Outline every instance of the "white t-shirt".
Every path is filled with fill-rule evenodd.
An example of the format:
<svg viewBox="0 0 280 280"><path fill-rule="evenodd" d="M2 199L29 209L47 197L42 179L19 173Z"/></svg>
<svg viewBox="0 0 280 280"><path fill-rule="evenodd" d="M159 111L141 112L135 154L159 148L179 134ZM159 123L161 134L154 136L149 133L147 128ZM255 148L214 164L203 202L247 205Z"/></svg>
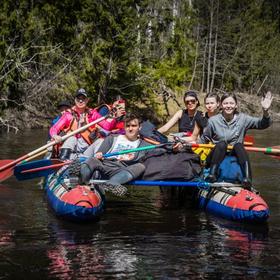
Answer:
<svg viewBox="0 0 280 280"><path fill-rule="evenodd" d="M124 150L137 148L139 146L140 142L140 140L138 139L134 141L131 141L126 138L125 135L119 135L115 143L112 147L110 151L110 153L123 151ZM109 157L111 158L115 158L122 161L128 161L133 159L135 154L136 153L127 153L129 154L117 155L119 156Z"/></svg>

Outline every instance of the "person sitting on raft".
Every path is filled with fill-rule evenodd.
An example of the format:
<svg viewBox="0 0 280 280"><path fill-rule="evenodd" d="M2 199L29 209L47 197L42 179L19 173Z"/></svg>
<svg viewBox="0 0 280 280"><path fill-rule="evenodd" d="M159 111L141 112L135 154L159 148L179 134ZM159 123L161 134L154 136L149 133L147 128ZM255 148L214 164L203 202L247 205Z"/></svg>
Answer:
<svg viewBox="0 0 280 280"><path fill-rule="evenodd" d="M210 153L206 160L206 166L210 167L210 172L206 180L210 182L215 182L217 178L218 168L220 164L226 156L227 148L228 144L233 146L232 154L236 156L242 172L244 187L251 189L252 183L251 169L248 156L243 144L245 135L248 129L264 129L270 126L272 122L268 110L270 107L273 99L271 93L267 91L267 94L262 98L261 103L263 114L262 118L253 117L243 113L239 113L237 110L238 107L236 94L232 93L227 93L222 96L221 101L221 113L209 119L208 124L203 133L199 142L200 143L207 143L212 142L215 144L215 148Z"/></svg>
<svg viewBox="0 0 280 280"><path fill-rule="evenodd" d="M203 132L204 128L207 126L209 118L213 116L218 114L220 109L220 98L218 94L216 93L209 93L205 96L204 101L204 105L206 109L206 111L203 116L203 117L198 119L195 123L195 126L193 132L191 136L184 137L184 134L178 133L171 134L174 135L172 136L178 137L182 140L186 141L187 142L196 142L199 138L200 136Z"/></svg>
<svg viewBox="0 0 280 280"><path fill-rule="evenodd" d="M92 138L93 138L93 143L88 147L86 149L81 155L81 157L92 157L97 151L100 146L104 140L104 138L110 135L111 134L125 134L124 123L124 118L126 113L125 110L125 100L123 99L119 96L117 96L117 98L115 102L111 106L106 104L99 106L98 111L102 116L106 115L114 108L124 113L120 116L116 118L116 123L113 129L109 130L106 130L97 124L98 129L96 129L94 134Z"/></svg>
<svg viewBox="0 0 280 280"><path fill-rule="evenodd" d="M188 91L184 94L184 98L183 98L185 106L185 109L177 111L171 119L164 125L157 130L161 133L164 133L171 129L177 122L179 127L179 132L184 132L186 136L190 136L192 133L194 129L196 121L197 122L202 122L203 120L203 113L197 109L200 105L196 92L192 91Z"/></svg>
<svg viewBox="0 0 280 280"><path fill-rule="evenodd" d="M87 92L82 88L77 91L75 97L75 105L72 107L70 112L65 112L58 122L51 127L49 132L52 139L59 143L61 140L60 132L64 131L66 133L73 131L89 123L102 117L96 109L92 109L87 106L89 100ZM61 148L59 157L64 160L69 159L72 153L82 153L92 142L90 135L96 128L96 126L93 126L82 132L73 136L68 138L63 144ZM112 130L115 126L117 121L113 118L111 121L107 120L103 120L98 123L98 125L107 130ZM116 109L116 117L118 117L124 113L124 111Z"/></svg>
<svg viewBox="0 0 280 280"><path fill-rule="evenodd" d="M106 190L121 187L121 185L129 182L140 176L145 170L145 166L139 161L143 160L148 152L144 151L135 152L107 158L103 158L103 154L117 152L124 150L147 146L149 143L139 138L139 133L141 126L141 119L136 115L132 113L126 115L124 119L125 125L125 135L108 135L103 142L95 155L87 159L81 166L80 174L82 183L88 183L96 169L101 173L102 178L109 180L101 186ZM156 149L159 153L166 149L158 148ZM157 153L154 149L153 153Z"/></svg>

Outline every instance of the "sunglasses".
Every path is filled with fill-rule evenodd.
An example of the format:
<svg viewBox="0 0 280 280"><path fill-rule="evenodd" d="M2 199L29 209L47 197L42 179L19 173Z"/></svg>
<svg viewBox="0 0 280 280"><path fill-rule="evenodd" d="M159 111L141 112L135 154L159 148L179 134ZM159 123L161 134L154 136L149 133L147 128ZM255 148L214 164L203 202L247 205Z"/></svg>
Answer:
<svg viewBox="0 0 280 280"><path fill-rule="evenodd" d="M185 100L185 102L187 105L191 104L195 104L196 102L196 100L194 99L190 100Z"/></svg>
<svg viewBox="0 0 280 280"><path fill-rule="evenodd" d="M82 103L86 102L86 99L80 98L76 98L76 101L80 103Z"/></svg>

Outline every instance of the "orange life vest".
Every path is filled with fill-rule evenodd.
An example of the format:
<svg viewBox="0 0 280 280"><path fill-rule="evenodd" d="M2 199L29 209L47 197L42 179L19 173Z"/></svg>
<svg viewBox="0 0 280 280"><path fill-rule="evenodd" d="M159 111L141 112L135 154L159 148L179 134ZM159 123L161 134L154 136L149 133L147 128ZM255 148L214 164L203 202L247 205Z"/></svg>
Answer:
<svg viewBox="0 0 280 280"><path fill-rule="evenodd" d="M88 108L86 108L85 113L85 119L83 123L79 125L80 115L75 111L75 107L74 106L71 110L71 113L73 117L69 127L63 131L66 133L76 130L81 127L89 123L89 118L88 120L89 112L90 112ZM93 141L90 136L91 133L96 130L96 126L91 126L85 130L79 133L79 134L89 145L93 143Z"/></svg>

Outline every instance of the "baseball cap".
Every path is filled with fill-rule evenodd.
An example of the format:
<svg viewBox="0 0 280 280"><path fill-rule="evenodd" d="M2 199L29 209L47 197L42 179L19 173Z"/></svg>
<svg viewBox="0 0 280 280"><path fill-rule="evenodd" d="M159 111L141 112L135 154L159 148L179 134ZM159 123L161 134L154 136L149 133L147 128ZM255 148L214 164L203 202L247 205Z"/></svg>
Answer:
<svg viewBox="0 0 280 280"><path fill-rule="evenodd" d="M86 91L84 90L86 89L81 88L77 90L76 93L75 97L77 97L81 95L82 95L87 98L88 96Z"/></svg>
<svg viewBox="0 0 280 280"><path fill-rule="evenodd" d="M64 100L60 102L59 102L57 106L58 108L62 107L66 107L71 108L71 105L69 101L68 100Z"/></svg>

